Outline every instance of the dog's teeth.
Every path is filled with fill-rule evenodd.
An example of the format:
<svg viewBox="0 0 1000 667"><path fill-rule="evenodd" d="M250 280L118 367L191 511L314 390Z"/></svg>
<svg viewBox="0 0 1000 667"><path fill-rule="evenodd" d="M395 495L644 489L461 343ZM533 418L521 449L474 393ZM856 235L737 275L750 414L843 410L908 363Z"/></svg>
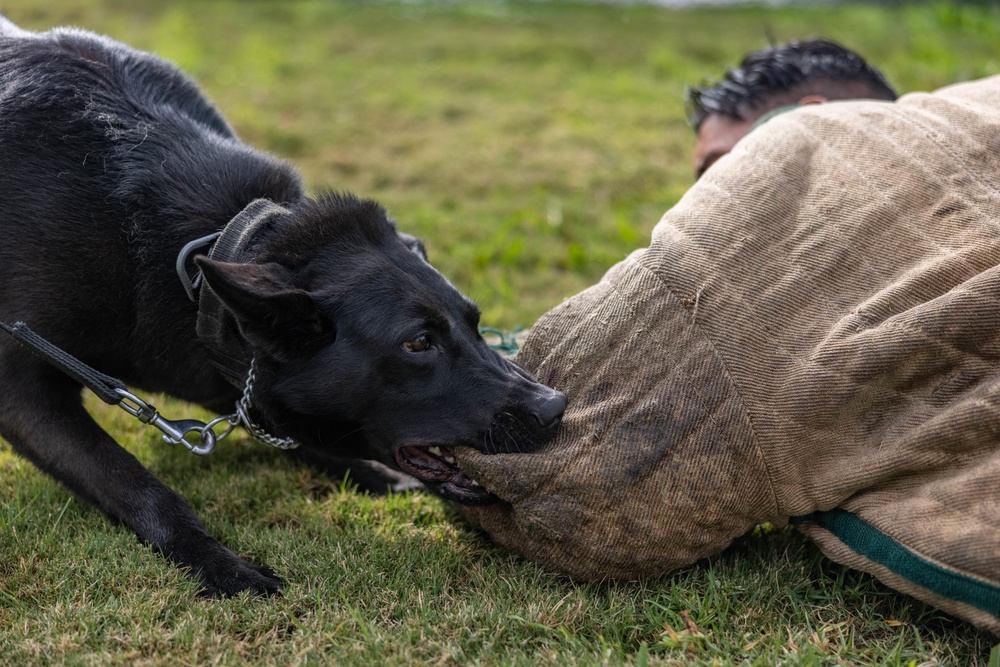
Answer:
<svg viewBox="0 0 1000 667"><path fill-rule="evenodd" d="M470 486L475 487L481 487L481 485L477 482L474 480L470 480Z"/></svg>
<svg viewBox="0 0 1000 667"><path fill-rule="evenodd" d="M443 460L447 463L454 465L456 464L456 460L454 457L450 456L442 456Z"/></svg>
<svg viewBox="0 0 1000 667"><path fill-rule="evenodd" d="M432 454L436 456L441 456L442 452L440 447L438 446L433 446L428 448L428 451Z"/></svg>

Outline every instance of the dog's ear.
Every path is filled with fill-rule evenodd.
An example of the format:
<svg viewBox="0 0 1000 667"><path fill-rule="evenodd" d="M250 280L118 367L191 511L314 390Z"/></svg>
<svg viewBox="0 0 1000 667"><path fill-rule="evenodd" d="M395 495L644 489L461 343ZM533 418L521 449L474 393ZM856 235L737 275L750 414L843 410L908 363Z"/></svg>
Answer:
<svg viewBox="0 0 1000 667"><path fill-rule="evenodd" d="M397 231L397 234L400 239L409 250L423 259L427 261L427 255L426 248L421 239L418 238L403 232Z"/></svg>
<svg viewBox="0 0 1000 667"><path fill-rule="evenodd" d="M291 271L277 263L253 264L230 263L199 256L195 260L210 288L235 315L244 334L253 345L267 350L281 359L285 354L333 336L333 326L320 312L309 294L294 285Z"/></svg>

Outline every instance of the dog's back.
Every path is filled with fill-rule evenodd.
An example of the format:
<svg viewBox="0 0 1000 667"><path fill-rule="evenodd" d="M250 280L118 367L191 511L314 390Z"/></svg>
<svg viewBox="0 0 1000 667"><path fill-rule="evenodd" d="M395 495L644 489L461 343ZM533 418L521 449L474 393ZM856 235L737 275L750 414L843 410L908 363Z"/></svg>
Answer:
<svg viewBox="0 0 1000 667"><path fill-rule="evenodd" d="M154 55L138 51L105 37L70 27L30 34L5 19L0 20L0 174L0 232L6 240L0 248L0 319L25 319L60 345L106 371L149 388L171 392L176 370L171 364L138 372L140 360L195 357L200 362L194 342L165 338L159 323L168 318L190 321L196 313L181 292L148 284L160 277L170 278L169 265L175 257L164 249L219 229L247 204L247 191L285 203L303 197L299 178L289 166L240 142L226 121L183 72ZM169 348L179 345L192 347L173 356Z"/></svg>

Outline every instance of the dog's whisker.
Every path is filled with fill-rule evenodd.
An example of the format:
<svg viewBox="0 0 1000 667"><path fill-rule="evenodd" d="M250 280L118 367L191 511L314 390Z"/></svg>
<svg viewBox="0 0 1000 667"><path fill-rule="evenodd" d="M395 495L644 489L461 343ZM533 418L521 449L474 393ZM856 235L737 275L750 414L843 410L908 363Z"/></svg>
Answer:
<svg viewBox="0 0 1000 667"><path fill-rule="evenodd" d="M357 428L342 435L330 444L338 444L349 437L364 430L363 425Z"/></svg>

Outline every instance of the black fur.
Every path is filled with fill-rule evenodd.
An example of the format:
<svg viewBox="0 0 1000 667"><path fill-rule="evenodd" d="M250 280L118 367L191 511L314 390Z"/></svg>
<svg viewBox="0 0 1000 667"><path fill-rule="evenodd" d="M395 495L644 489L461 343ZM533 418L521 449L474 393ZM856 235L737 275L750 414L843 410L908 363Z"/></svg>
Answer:
<svg viewBox="0 0 1000 667"><path fill-rule="evenodd" d="M289 217L255 242L260 251L255 263L243 264L196 258L207 283L235 315L242 336L257 359L258 380L253 417L275 435L295 437L316 460L369 459L414 473L441 495L465 502L488 502L491 496L460 473L448 456L431 447L466 445L489 451L528 451L550 438L565 406L565 396L541 385L487 347L477 332L478 310L422 258L417 240L398 233L378 204L342 193L308 199L293 168L240 142L228 124L185 75L164 61L101 36L70 28L29 34L0 17L0 248L0 321L21 321L89 365L143 390L168 393L227 414L241 392L211 365L205 343L194 334L198 307L188 300L173 270L178 251L186 242L220 229L255 198L267 198L292 210ZM5 336L0 339L0 435L19 452L200 579L208 596L277 592L281 582L270 569L246 562L210 537L187 504L114 441L83 411L80 387Z"/></svg>

